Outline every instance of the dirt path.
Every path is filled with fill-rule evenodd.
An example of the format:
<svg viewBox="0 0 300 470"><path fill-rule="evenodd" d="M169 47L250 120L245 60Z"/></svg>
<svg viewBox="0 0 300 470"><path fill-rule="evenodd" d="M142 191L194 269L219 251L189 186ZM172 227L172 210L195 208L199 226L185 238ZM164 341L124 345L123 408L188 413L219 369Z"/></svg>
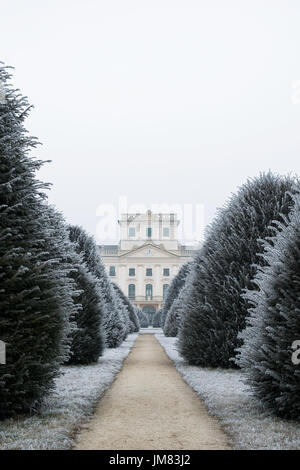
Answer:
<svg viewBox="0 0 300 470"><path fill-rule="evenodd" d="M185 383L166 354L153 335L140 335L111 388L104 395L97 406L94 416L79 436L79 441L75 449L114 450L156 450L228 449L227 440L218 423L213 417L209 416L204 405L193 390Z"/></svg>

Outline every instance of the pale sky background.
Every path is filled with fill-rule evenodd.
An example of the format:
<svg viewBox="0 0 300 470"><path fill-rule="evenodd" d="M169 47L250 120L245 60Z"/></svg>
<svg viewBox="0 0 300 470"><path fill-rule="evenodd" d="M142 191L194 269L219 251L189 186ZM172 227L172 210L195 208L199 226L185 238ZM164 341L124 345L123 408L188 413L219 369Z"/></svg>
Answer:
<svg viewBox="0 0 300 470"><path fill-rule="evenodd" d="M149 206L154 203L204 204L206 224L211 220L216 210L247 178L269 169L281 173L300 173L300 0L25 0L11 0L1 3L0 45L2 62L15 67L14 82L35 106L26 127L44 143L36 153L39 158L53 160L40 173L39 177L54 184L48 199L65 213L68 222L80 224L95 235L98 222L97 207L103 203L117 204L119 196L127 196L129 204L143 203Z"/></svg>

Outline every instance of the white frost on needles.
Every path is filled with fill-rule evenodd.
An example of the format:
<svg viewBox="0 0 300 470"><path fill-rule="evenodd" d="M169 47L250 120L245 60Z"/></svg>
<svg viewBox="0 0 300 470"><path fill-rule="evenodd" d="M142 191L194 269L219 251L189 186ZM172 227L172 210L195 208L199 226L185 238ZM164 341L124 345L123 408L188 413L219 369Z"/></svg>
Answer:
<svg viewBox="0 0 300 470"><path fill-rule="evenodd" d="M274 450L295 450L300 448L300 423L288 421L274 417L262 410L261 406L246 389L241 380L242 372L235 370L213 369L206 369L194 366L190 366L181 358L176 348L176 338L170 338L158 333L156 337L185 380L197 393L204 401L210 413L218 418L224 430L229 436L232 447L236 449L261 450L265 449Z"/></svg>
<svg viewBox="0 0 300 470"><path fill-rule="evenodd" d="M56 389L47 399L40 413L31 417L14 420L8 420L0 422L0 450L54 450L69 449L73 445L75 437L83 424L91 416L98 401L105 390L110 386L137 338L138 334L131 334L118 348L105 350L103 355L96 364L85 366L69 366L61 368L63 373L56 381Z"/></svg>

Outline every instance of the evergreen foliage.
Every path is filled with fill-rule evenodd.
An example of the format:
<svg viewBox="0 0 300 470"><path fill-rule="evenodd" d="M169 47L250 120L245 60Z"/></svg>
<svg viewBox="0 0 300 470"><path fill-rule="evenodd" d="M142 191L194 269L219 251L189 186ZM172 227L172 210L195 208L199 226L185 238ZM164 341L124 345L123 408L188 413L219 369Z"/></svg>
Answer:
<svg viewBox="0 0 300 470"><path fill-rule="evenodd" d="M83 260L83 256L76 244L70 242L71 248L71 253L70 255L73 266L73 271L72 275L79 293L77 299L77 303L79 307L74 318L76 326L71 336L72 340L69 360L66 362L69 364L89 364L97 361L104 349L105 345L105 333L103 324L105 311L105 307L102 300L98 280L88 269L86 264ZM66 228L66 232L69 238L70 233Z"/></svg>
<svg viewBox="0 0 300 470"><path fill-rule="evenodd" d="M186 277L190 269L191 261L182 265L177 274L173 279L168 289L166 297L163 305L161 317L161 325L163 329L166 319L167 315L175 299L176 299L185 283Z"/></svg>
<svg viewBox="0 0 300 470"><path fill-rule="evenodd" d="M155 314L153 318L153 327L156 328L160 328L161 326L161 321L162 309L159 309Z"/></svg>
<svg viewBox="0 0 300 470"><path fill-rule="evenodd" d="M130 326L129 333L133 333L138 332L140 327L139 322L139 320L136 311L134 307L128 298L120 288L114 283L113 284L115 289L120 298L127 309L129 317L129 324Z"/></svg>
<svg viewBox="0 0 300 470"><path fill-rule="evenodd" d="M104 308L99 291L98 281L87 269L84 263L78 262L78 270L74 275L77 287L81 291L78 300L80 308L76 313L75 318L77 329L72 333L71 353L68 364L89 364L97 361L102 354L105 347L105 333L103 323Z"/></svg>
<svg viewBox="0 0 300 470"><path fill-rule="evenodd" d="M45 203L44 190L49 186L36 179L35 173L43 164L29 155L31 150L37 146L37 140L26 133L24 122L31 108L26 99L10 86L10 76L7 68L0 64L0 80L5 90L5 100L0 101L0 291L0 339L5 342L7 351L6 364L0 366L0 418L35 411L45 396L53 387L54 381L59 372L60 365L69 355L70 316L74 315L77 308L73 301L73 295L76 295L74 284L70 277L69 265L63 261L65 257L66 238L51 222L51 216Z"/></svg>
<svg viewBox="0 0 300 470"><path fill-rule="evenodd" d="M287 215L292 204L291 195L286 191L291 191L294 183L293 178L276 176L269 172L252 180L248 180L220 211L208 230L204 244L197 254L189 278L189 294L186 299L183 315L183 321L179 336L179 349L184 358L195 365L218 367L233 367L232 359L235 355L235 349L242 344L237 334L244 329L249 302L241 296L244 290L253 288L252 281L256 273L257 266L265 263L260 255L263 250L263 240L273 232L270 226L273 221L281 220L281 214Z"/></svg>
<svg viewBox="0 0 300 470"><path fill-rule="evenodd" d="M189 279L187 275L186 284L182 288L178 296L174 301L167 315L165 322L163 331L164 331L165 336L170 337L174 337L178 336L183 320L183 316L186 300L189 294L189 288L187 280Z"/></svg>
<svg viewBox="0 0 300 470"><path fill-rule="evenodd" d="M106 272L100 256L99 251L94 238L86 233L84 229L78 226L70 226L69 228L71 241L76 243L78 253L82 254L84 262L85 262L90 272L97 278L102 300L104 307L103 324L105 332L106 345L110 348L118 347L126 337L128 329L128 325L126 323L126 317L123 312L123 307L115 293L113 286Z"/></svg>
<svg viewBox="0 0 300 470"><path fill-rule="evenodd" d="M119 314L121 319L124 326L124 333L122 337L122 341L124 341L130 332L131 327L130 323L129 314L127 307L120 295L120 291L118 287L115 283L112 282L112 285L115 297L116 297L115 302L116 302L117 310L116 310Z"/></svg>
<svg viewBox="0 0 300 470"><path fill-rule="evenodd" d="M128 328L123 315L122 311L114 309L115 310L109 310L104 320L104 325L106 333L106 344L108 348L115 348L121 345L127 335Z"/></svg>
<svg viewBox="0 0 300 470"><path fill-rule="evenodd" d="M299 343L293 346L294 341L299 341L300 337L300 199L298 194L295 198L295 206L288 219L288 225L279 224L274 237L265 244L264 260L267 264L259 269L254 281L259 290L248 290L245 296L252 306L247 323L247 328L240 334L245 344L239 349L238 364L245 370L246 382L251 386L255 396L259 398L266 408L278 416L283 418L300 419L300 365L292 360L294 351L296 355L295 359L299 359Z"/></svg>
<svg viewBox="0 0 300 470"><path fill-rule="evenodd" d="M139 323L141 328L148 328L149 326L149 321L147 316L140 308L136 307L137 317L138 315Z"/></svg>

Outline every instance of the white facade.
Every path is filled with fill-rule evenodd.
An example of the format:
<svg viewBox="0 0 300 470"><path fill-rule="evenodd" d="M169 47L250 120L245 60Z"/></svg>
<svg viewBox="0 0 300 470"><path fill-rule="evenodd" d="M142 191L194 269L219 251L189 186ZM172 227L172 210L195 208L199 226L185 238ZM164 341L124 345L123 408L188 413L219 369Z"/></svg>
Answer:
<svg viewBox="0 0 300 470"><path fill-rule="evenodd" d="M177 239L177 229L179 222L175 214L154 214L149 210L146 214L122 214L120 221L119 219L121 237L118 245L106 245L100 246L100 253L111 280L117 284L130 299L133 303L149 313L153 312L161 308L164 296L172 279L177 273L181 265L191 260L195 248L182 246Z"/></svg>

